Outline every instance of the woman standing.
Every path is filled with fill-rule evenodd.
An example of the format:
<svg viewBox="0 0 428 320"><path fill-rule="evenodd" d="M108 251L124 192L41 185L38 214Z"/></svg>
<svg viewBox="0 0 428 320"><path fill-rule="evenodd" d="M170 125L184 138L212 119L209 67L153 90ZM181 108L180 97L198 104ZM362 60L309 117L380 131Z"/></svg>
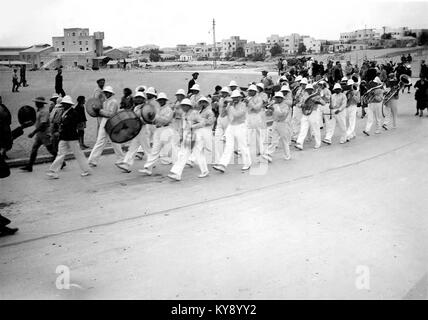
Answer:
<svg viewBox="0 0 428 320"><path fill-rule="evenodd" d="M428 81L427 76L422 75L422 77L416 82L415 86L414 86L416 90L415 94L415 98L417 102L416 107L417 107L417 111L415 115L416 116L422 117L423 115L423 110L427 108L428 106Z"/></svg>
<svg viewBox="0 0 428 320"><path fill-rule="evenodd" d="M80 95L77 99L77 104L75 108L76 113L77 115L78 123L77 127L79 143L81 150L90 148L88 146L84 144L84 136L86 125L87 120L85 112L85 106L84 108L85 102L85 97Z"/></svg>

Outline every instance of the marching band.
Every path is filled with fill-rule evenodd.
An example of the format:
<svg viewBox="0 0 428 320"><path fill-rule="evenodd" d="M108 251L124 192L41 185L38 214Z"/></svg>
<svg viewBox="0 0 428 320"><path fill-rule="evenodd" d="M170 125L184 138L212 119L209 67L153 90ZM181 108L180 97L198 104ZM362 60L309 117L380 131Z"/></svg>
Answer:
<svg viewBox="0 0 428 320"><path fill-rule="evenodd" d="M224 174L235 155L241 158L243 172L249 171L253 163L264 160L271 164L276 149L282 149L282 159L291 160L290 146L294 144L295 150L303 150L305 143L313 142L314 149L320 148L322 142L329 146L338 126L341 144L349 142L357 136L355 131L358 106L367 105L367 121L363 133L368 136L374 124L376 134L397 127L397 102L400 89L410 84L410 78L402 74L398 80L392 72L384 84L377 75L366 84L358 75L350 73L333 84L328 77L291 74L282 74L275 86L267 72L263 70L261 82L254 82L245 87L240 87L233 79L228 86L217 87L214 95L204 96L194 76L188 95L182 88L176 92L174 102L170 101L166 94L152 87L138 86L132 98L133 108L121 110L113 88L105 83L105 79L99 79L93 96L85 105L88 115L97 118L98 128L97 140L87 162L77 145L78 134L70 133L76 125L72 122L75 117L70 107L73 103L69 95L58 99L57 103L65 110L59 124L60 129L68 132L60 134L59 151L48 173L49 177L57 179L64 162L65 153L71 150L78 160L83 176L89 175L98 162L109 140L116 155L115 165L123 172L130 173L135 159L140 153L144 153L146 159L144 167L137 172L148 176L152 175L152 170L158 162L171 167L168 177L175 181L180 181L185 167L197 164L200 169L199 179L209 176L208 164L213 163L213 169ZM126 155L122 149L122 144L129 141ZM256 155L256 159L252 159L252 154Z"/></svg>

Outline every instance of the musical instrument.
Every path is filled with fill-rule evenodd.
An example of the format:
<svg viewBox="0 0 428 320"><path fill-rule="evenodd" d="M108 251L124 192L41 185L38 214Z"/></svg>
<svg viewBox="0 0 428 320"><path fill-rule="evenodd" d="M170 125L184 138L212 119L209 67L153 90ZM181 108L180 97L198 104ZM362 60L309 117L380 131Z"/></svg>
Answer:
<svg viewBox="0 0 428 320"><path fill-rule="evenodd" d="M322 104L320 100L321 100L321 97L319 93L318 92L314 92L316 93L311 94L305 101L302 106L302 111L303 115L308 116L314 111L318 104Z"/></svg>
<svg viewBox="0 0 428 320"><path fill-rule="evenodd" d="M367 105L373 101L375 95L374 93L376 89L379 89L383 87L383 84L379 84L378 86L375 82L370 82L368 85L368 89L367 91L361 98L362 103Z"/></svg>
<svg viewBox="0 0 428 320"><path fill-rule="evenodd" d="M155 107L149 104L145 104L141 109L140 113L141 117L146 124L153 124L156 117L156 111Z"/></svg>
<svg viewBox="0 0 428 320"><path fill-rule="evenodd" d="M387 91L384 95L383 105L389 102L393 96L397 95L396 94L403 86L408 85L411 83L410 77L408 75L402 74L399 81L395 80L394 83L392 80L392 85L389 91Z"/></svg>
<svg viewBox="0 0 428 320"><path fill-rule="evenodd" d="M100 99L96 98L91 98L86 101L85 106L86 112L92 117L98 117L99 115L99 110L102 109L102 103Z"/></svg>
<svg viewBox="0 0 428 320"><path fill-rule="evenodd" d="M113 117L109 118L105 125L105 129L113 143L123 143L131 140L137 136L142 128L143 123L137 115L137 114L132 111L128 110L124 110L117 112Z"/></svg>
<svg viewBox="0 0 428 320"><path fill-rule="evenodd" d="M21 107L18 111L18 120L21 125L21 126L26 127L33 126L36 121L36 111L33 107L26 105Z"/></svg>

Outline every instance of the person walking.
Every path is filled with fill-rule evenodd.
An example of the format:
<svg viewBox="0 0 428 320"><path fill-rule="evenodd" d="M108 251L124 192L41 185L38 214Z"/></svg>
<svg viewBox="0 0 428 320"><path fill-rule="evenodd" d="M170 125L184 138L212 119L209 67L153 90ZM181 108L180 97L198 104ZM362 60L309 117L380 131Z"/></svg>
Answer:
<svg viewBox="0 0 428 320"><path fill-rule="evenodd" d="M77 104L75 107L76 114L78 122L77 127L79 144L82 150L84 149L88 149L90 147L84 144L84 137L86 125L87 120L85 110L85 103L86 101L84 96L79 96L77 99Z"/></svg>
<svg viewBox="0 0 428 320"><path fill-rule="evenodd" d="M63 165L66 154L71 151L74 155L82 172L80 176L84 177L90 174L88 165L82 150L80 148L78 140L79 139L77 126L80 120L76 111L72 106L74 104L70 96L64 96L61 102L64 111L61 116L59 134L59 140L58 153L47 174L50 178L55 179L59 178L58 172Z"/></svg>
<svg viewBox="0 0 428 320"><path fill-rule="evenodd" d="M43 144L49 152L50 152L55 158L57 154L53 145L52 142L49 130L49 112L47 104L44 97L39 97L33 100L35 103L37 111L35 126L35 130L28 135L29 138L33 138L35 135L35 139L32 148L29 163L24 167L20 169L24 171L32 172L35 161L37 157L38 150Z"/></svg>
<svg viewBox="0 0 428 320"><path fill-rule="evenodd" d="M100 124L96 143L95 144L89 157L88 162L89 166L96 167L104 149L110 139L106 130L105 131L105 127L107 120L117 113L119 109L119 105L117 101L114 97L115 93L111 86L106 86L102 89L107 99L103 104L103 106L99 113L102 118ZM116 164L121 163L125 155L122 149L120 144L112 142L112 146L117 158Z"/></svg>

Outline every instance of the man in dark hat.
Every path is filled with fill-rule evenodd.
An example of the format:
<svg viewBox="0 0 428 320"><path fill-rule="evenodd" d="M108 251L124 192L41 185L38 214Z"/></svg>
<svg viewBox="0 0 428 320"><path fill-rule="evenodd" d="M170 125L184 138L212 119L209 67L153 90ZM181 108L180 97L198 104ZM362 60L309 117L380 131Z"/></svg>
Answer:
<svg viewBox="0 0 428 320"><path fill-rule="evenodd" d="M198 78L199 74L200 73L196 72L192 74L192 79L189 81L188 86L188 94L192 93L191 92L191 88L197 83L196 81Z"/></svg>
<svg viewBox="0 0 428 320"><path fill-rule="evenodd" d="M38 150L43 144L49 152L56 158L56 152L51 139L49 132L49 109L47 105L47 102L44 97L39 97L34 100L36 107L37 111L37 115L35 125L35 130L27 136L32 139L35 135L35 139L33 144L29 162L25 167L20 169L24 171L32 172L32 168L34 164L37 157Z"/></svg>

